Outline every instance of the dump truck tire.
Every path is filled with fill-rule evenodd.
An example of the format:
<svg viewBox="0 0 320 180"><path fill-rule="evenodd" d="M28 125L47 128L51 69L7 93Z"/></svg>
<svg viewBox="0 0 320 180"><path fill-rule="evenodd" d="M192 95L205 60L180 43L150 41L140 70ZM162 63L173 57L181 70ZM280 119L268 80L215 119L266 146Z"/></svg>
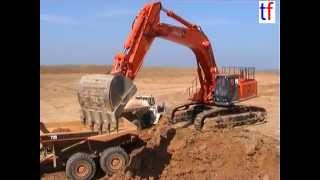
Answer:
<svg viewBox="0 0 320 180"><path fill-rule="evenodd" d="M103 151L100 157L100 166L103 171L109 175L111 175L124 169L127 165L129 161L129 157L127 153L120 147L110 147L112 148L107 148L107 149Z"/></svg>
<svg viewBox="0 0 320 180"><path fill-rule="evenodd" d="M137 120L139 119L134 119L132 122L137 128L139 131L142 130L143 127L142 126L141 121Z"/></svg>
<svg viewBox="0 0 320 180"><path fill-rule="evenodd" d="M141 119L142 120L145 127L150 127L155 119L154 114L150 111L145 112L142 116Z"/></svg>
<svg viewBox="0 0 320 180"><path fill-rule="evenodd" d="M66 175L69 179L76 180L89 180L93 179L94 176L96 171L96 166L94 161L90 156L89 154L85 153L75 153L69 158L66 164Z"/></svg>

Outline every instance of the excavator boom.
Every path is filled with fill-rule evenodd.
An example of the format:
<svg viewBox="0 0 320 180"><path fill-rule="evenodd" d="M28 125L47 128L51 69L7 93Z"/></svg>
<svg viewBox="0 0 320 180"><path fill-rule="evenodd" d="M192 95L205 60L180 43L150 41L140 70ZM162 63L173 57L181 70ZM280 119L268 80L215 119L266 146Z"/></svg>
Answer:
<svg viewBox="0 0 320 180"><path fill-rule="evenodd" d="M215 87L215 81L217 69L211 45L209 40L203 32L200 27L187 21L173 12L167 10L162 7L160 2L155 3L151 3L144 6L137 15L133 24L132 29L125 43L123 53L118 53L115 57L111 73L115 75L119 73L132 80L136 77L143 63L144 57L146 54L155 38L162 38L190 48L195 55L198 67L197 69L199 81L201 86L199 91L193 96L192 100L200 102L208 102L212 100L212 94ZM184 26L175 26L163 23L160 22L160 11L165 12L170 17L181 23Z"/></svg>

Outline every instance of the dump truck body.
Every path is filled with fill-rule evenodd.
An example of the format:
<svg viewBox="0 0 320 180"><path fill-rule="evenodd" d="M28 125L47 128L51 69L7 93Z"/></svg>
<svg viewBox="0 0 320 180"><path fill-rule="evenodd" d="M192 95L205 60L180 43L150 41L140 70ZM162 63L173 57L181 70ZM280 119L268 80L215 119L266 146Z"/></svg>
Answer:
<svg viewBox="0 0 320 180"><path fill-rule="evenodd" d="M119 121L119 126L118 131L114 130L109 133L99 133L99 131L92 131L90 127L84 125L79 121L54 122L50 123L40 123L42 127L46 128L47 132L45 133L42 131L40 135L40 141L42 148L52 152L53 148L56 156L64 156L64 154L71 154L69 152L78 150L79 148L83 151L92 151L98 150L103 146L119 146L119 145L134 141L138 135L137 127L126 119L122 118ZM44 158L39 162L43 162L48 160L52 160L52 158Z"/></svg>

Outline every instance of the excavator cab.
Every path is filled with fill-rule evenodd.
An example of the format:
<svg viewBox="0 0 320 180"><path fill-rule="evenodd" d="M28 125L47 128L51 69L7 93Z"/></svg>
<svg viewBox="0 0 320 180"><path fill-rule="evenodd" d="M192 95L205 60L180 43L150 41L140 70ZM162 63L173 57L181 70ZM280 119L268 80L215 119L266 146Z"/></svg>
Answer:
<svg viewBox="0 0 320 180"><path fill-rule="evenodd" d="M233 103L243 101L250 98L257 96L257 82L255 79L255 68L251 67L222 67L219 72L216 78L216 85L213 99L216 105L225 106L233 105Z"/></svg>
<svg viewBox="0 0 320 180"><path fill-rule="evenodd" d="M216 86L214 96L214 100L216 105L225 106L229 106L233 104L234 102L238 100L239 78L239 76L235 75L225 75L221 74L216 77Z"/></svg>

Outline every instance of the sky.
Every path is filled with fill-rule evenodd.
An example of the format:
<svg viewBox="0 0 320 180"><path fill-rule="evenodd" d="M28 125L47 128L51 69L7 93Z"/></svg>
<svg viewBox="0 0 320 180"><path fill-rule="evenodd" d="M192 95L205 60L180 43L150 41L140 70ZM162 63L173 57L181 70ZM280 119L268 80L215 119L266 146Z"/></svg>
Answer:
<svg viewBox="0 0 320 180"><path fill-rule="evenodd" d="M115 1L101 0L40 0L40 65L74 64L112 64L112 60L116 53L123 50L124 43L131 29L132 22L135 16L145 3L153 1L147 0L119 0ZM224 66L253 66L259 69L279 69L280 60L280 26L279 10L280 2L276 1L276 24L258 24L258 0L162 0L162 4L164 8L172 10L177 14L189 21L200 26L207 36L213 46L213 50L216 61L219 67ZM196 62L195 56L189 48L173 43L169 41L157 38L153 43L144 60L144 66L171 66L196 67ZM160 21L171 24L180 25L163 13L162 12Z"/></svg>

